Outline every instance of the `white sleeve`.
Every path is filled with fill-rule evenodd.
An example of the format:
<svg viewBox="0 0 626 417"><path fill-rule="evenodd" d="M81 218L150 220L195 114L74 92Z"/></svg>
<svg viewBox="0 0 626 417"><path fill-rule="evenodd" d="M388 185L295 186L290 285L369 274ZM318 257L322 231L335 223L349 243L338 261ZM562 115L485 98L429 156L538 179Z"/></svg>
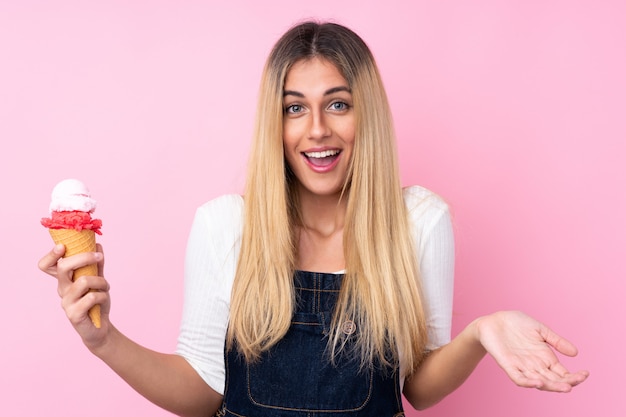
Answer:
<svg viewBox="0 0 626 417"><path fill-rule="evenodd" d="M185 262L184 308L176 353L185 358L211 388L223 395L225 378L224 346L229 313L231 291L240 247L243 203L241 196L235 195L226 195L210 201L197 209L188 240Z"/></svg>
<svg viewBox="0 0 626 417"><path fill-rule="evenodd" d="M454 269L454 238L451 217L447 204L438 196L422 187L415 186L404 189L405 202L409 212L420 274L422 289L426 312L426 321L429 339L426 349L433 350L448 343L451 338L451 330L453 299Z"/></svg>

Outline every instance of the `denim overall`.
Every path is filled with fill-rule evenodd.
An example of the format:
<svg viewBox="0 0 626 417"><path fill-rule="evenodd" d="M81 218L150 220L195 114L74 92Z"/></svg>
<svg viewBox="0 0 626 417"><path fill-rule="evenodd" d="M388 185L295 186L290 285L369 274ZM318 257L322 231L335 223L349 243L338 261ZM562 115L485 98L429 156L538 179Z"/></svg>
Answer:
<svg viewBox="0 0 626 417"><path fill-rule="evenodd" d="M247 364L234 348L226 353L226 384L223 405L215 416L272 417L404 417L397 369L382 369L376 366L359 371L359 359L336 357L334 365L330 362L326 348L332 317L343 275L297 271L294 277L295 281L297 305L290 329L283 339L262 355L258 362ZM348 349L358 329L352 321L343 324L342 331L349 338Z"/></svg>

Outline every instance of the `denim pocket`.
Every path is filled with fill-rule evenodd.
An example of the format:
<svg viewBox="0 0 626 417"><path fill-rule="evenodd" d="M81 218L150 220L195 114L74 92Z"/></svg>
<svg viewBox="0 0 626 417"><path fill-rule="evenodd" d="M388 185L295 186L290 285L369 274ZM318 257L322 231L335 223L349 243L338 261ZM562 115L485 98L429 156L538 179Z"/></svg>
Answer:
<svg viewBox="0 0 626 417"><path fill-rule="evenodd" d="M332 364L326 352L327 339L323 333L323 315L298 313L294 317L294 323L286 336L267 352L263 354L258 362L247 365L248 394L251 401L258 406L278 409L317 412L344 412L357 411L363 408L371 398L373 378L372 369L359 370L359 359L349 358L339 358Z"/></svg>

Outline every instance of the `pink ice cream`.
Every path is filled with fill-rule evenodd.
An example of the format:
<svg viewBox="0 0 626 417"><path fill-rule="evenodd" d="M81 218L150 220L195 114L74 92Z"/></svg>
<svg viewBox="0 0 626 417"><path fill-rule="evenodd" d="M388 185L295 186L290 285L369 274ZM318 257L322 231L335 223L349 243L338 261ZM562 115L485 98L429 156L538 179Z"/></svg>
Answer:
<svg viewBox="0 0 626 417"><path fill-rule="evenodd" d="M78 231L85 230L93 230L96 234L101 234L100 229L103 223L98 219L92 219L91 215L94 211L96 207L96 201L92 199L89 190L81 181L74 179L67 179L58 183L54 188L52 192L50 207L50 218L41 218L41 224L50 229L74 229Z"/></svg>

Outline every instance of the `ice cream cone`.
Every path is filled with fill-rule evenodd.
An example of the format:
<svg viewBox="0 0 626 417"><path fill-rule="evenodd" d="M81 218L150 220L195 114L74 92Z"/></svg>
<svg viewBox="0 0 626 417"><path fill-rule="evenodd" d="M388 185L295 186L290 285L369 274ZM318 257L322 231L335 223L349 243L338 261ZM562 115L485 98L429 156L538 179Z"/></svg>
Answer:
<svg viewBox="0 0 626 417"><path fill-rule="evenodd" d="M94 230L83 230L79 231L72 229L49 229L49 233L56 244L62 243L65 247L65 257L71 256L79 253L96 251L96 242ZM97 264L92 264L74 270L73 280L85 275L94 276L98 276L98 268ZM96 328L101 328L100 311L100 305L96 305L89 310L89 315Z"/></svg>

